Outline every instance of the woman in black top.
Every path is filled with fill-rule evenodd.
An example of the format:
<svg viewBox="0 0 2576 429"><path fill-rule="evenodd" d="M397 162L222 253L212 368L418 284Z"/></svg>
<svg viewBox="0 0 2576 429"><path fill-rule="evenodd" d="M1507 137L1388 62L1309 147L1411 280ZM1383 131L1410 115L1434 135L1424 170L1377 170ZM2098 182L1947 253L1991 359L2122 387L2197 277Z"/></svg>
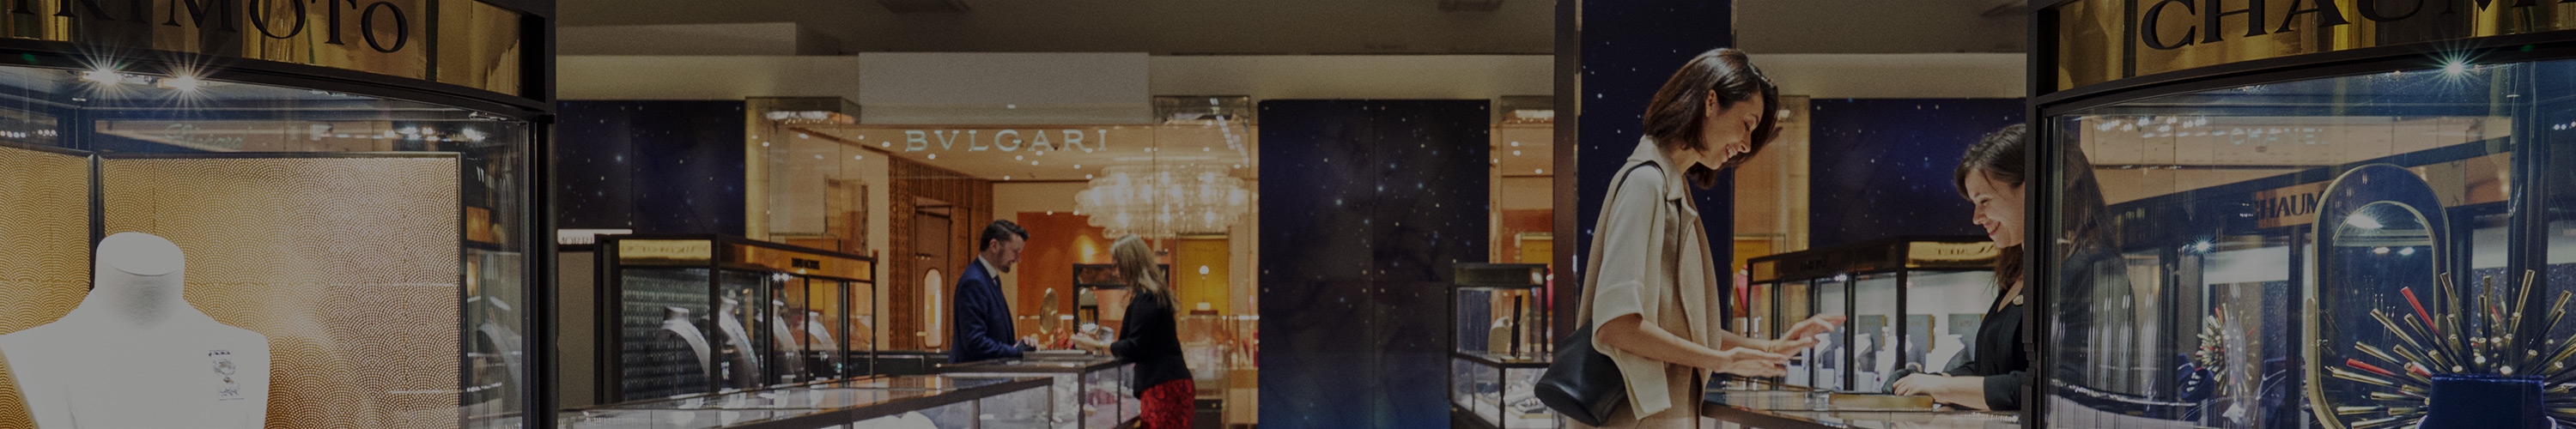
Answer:
<svg viewBox="0 0 2576 429"><path fill-rule="evenodd" d="M1974 208L1971 220L1985 229L2000 251L1995 269L1997 282L2003 288L1983 319L1969 358L1943 373L1910 375L1896 383L1896 394L1932 396L1937 402L1985 410L2018 410L2026 403L2024 394L2033 353L2023 331L2028 309L2023 297L2025 265L2022 259L2026 213L2024 204L2028 126L2015 124L1986 136L1967 151L1955 172L1957 184ZM2100 220L2107 209L2089 169L2077 168L2065 172L2062 194L2067 242L2055 291L2072 299L2115 299L2127 293L2126 277ZM2052 376L2063 381L2080 380L2089 349L2089 332L2061 332L2051 341L2060 341L2060 368ZM2082 312L2058 314L2055 320L2070 326L2092 326L2093 315ZM2079 152L2067 150L2065 165L2090 165Z"/></svg>
<svg viewBox="0 0 2576 429"><path fill-rule="evenodd" d="M1189 428L1195 397L1195 388L1177 336L1177 301L1171 290L1160 282L1163 278L1151 249L1138 236L1128 235L1117 240L1111 247L1114 269L1132 292L1117 340L1109 344L1084 336L1075 339L1086 349L1109 352L1134 363L1133 382L1141 402L1140 427L1146 429Z"/></svg>

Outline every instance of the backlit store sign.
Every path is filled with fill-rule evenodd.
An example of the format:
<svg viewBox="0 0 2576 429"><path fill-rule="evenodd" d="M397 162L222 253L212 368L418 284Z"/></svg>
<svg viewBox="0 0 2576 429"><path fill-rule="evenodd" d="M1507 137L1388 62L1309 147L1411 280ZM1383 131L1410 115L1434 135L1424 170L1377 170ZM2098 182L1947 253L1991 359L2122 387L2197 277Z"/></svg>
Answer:
<svg viewBox="0 0 2576 429"><path fill-rule="evenodd" d="M1035 151L1078 150L1086 152L1109 149L1109 129L955 129L905 130L903 152L909 152L946 151L962 150L1013 152L1025 149Z"/></svg>
<svg viewBox="0 0 2576 429"><path fill-rule="evenodd" d="M358 71L454 84L513 94L521 92L522 15L475 0L0 0L0 38L28 39L113 48L133 48L274 61ZM116 72L165 73L159 70L108 70Z"/></svg>
<svg viewBox="0 0 2576 429"><path fill-rule="evenodd" d="M2073 0L2049 7L2053 27L2040 30L2058 46L2046 57L2055 68L2055 87L2060 90L2138 76L2297 55L2503 35L2535 33L2576 28L2576 17L2563 13L2565 0Z"/></svg>

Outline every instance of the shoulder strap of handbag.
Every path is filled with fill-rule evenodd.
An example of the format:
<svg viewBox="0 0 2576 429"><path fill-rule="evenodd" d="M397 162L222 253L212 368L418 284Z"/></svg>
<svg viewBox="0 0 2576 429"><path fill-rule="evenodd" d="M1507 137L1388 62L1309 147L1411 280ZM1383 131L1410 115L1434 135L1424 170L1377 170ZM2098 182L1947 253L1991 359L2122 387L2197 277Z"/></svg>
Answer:
<svg viewBox="0 0 2576 429"><path fill-rule="evenodd" d="M1609 192L1606 196L1599 215L1596 220L1595 232L1585 256L1577 317L1579 327L1591 324L1590 316L1603 246L1602 230L1606 228L1610 212L1619 202L1617 198L1626 178L1640 167L1647 166L1654 166L1660 170L1665 167L1650 161L1629 165L1613 177L1612 185ZM1678 239L1666 239L1664 255L1668 256L1678 254ZM1672 291L1677 297L1678 289Z"/></svg>

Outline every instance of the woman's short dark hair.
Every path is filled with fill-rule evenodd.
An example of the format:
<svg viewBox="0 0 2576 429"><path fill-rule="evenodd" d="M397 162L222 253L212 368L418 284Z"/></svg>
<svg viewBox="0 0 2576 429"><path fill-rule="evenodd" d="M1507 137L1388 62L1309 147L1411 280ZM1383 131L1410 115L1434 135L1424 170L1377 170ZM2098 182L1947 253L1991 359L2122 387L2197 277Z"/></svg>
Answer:
<svg viewBox="0 0 2576 429"><path fill-rule="evenodd" d="M1714 92L1721 110L1737 104L1758 99L1766 106L1747 144L1748 152L1720 168L1733 167L1757 153L1778 135L1779 92L1775 84L1750 63L1746 52L1732 48L1718 48L1698 55L1685 64L1658 90L1643 115L1644 134L1656 140L1658 148L1669 152L1677 149L1706 150L1706 142L1699 141L1702 126L1710 112L1705 112L1705 101Z"/></svg>

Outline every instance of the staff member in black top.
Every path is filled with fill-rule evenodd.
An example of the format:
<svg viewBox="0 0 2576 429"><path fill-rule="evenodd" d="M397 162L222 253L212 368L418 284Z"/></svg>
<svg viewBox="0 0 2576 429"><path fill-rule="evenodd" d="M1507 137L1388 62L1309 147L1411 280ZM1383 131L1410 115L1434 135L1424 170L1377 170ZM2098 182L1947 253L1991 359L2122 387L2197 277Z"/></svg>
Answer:
<svg viewBox="0 0 2576 429"><path fill-rule="evenodd" d="M1985 410L2019 410L2027 401L2023 395L2034 354L2024 339L2025 316L2029 310L2023 298L2026 266L2022 259L2026 216L2024 186L2027 179L2028 126L2014 125L1990 134L1967 150L1955 172L1956 183L1973 206L1972 220L1985 229L2000 251L1996 265L1996 279L2003 290L1984 317L1969 359L1941 374L1914 374L1896 382L1896 394L1932 396L1937 402ZM2070 302L2113 302L2129 292L2123 268L2112 249L2117 246L2105 229L2101 214L2107 213L2100 189L2089 168L2070 168L2064 174L2061 193L2066 243L2054 291ZM2058 380L2080 384L2094 348L2090 330L2079 329L2056 333L2050 340L2059 347L2059 366L2052 376ZM2051 318L2064 326L2093 326L2101 322L2125 322L2124 318L2085 311L2062 311ZM2065 166L2091 166L2078 151L2063 152Z"/></svg>
<svg viewBox="0 0 2576 429"><path fill-rule="evenodd" d="M1140 427L1146 429L1185 429L1191 427L1195 388L1177 336L1177 301L1170 289L1160 282L1164 279L1152 250L1138 236L1128 235L1116 240L1111 248L1114 265L1118 275L1132 292L1117 340L1113 343L1104 343L1087 336L1076 336L1075 341L1087 349L1107 351L1135 363L1133 382L1140 400Z"/></svg>

